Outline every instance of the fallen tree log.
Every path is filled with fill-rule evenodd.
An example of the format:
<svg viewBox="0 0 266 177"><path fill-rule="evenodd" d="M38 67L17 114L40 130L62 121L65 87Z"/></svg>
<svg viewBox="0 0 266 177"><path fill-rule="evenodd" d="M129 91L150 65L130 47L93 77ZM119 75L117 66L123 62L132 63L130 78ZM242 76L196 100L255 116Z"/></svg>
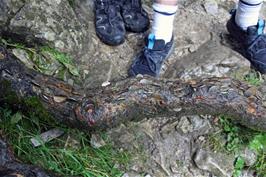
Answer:
<svg viewBox="0 0 266 177"><path fill-rule="evenodd" d="M4 141L2 137L0 137L0 176L3 177L53 177L51 176L55 177L55 175L49 174L41 169L35 166L23 164L15 160L12 151L9 147L7 143Z"/></svg>
<svg viewBox="0 0 266 177"><path fill-rule="evenodd" d="M109 128L125 121L147 117L164 116L174 116L179 117L185 114L205 114L218 115L222 114L227 115L237 122L247 127L262 131L266 131L266 108L262 97L262 93L255 88L239 81L229 78L212 78L186 82L179 80L169 80L157 79L146 77L128 79L112 84L107 87L97 88L88 90L72 87L62 81L36 72L27 68L3 47L0 47L0 102L10 104L21 109L28 109L24 99L31 97L37 97L48 112L59 121L72 126L80 127L86 131Z"/></svg>

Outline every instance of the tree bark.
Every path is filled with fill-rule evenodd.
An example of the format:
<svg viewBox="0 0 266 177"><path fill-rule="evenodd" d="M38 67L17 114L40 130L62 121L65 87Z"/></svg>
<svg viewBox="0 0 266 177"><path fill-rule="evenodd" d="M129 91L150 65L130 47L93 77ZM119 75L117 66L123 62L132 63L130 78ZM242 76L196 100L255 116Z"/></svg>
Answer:
<svg viewBox="0 0 266 177"><path fill-rule="evenodd" d="M266 131L266 107L262 98L264 93L253 87L239 81L229 78L212 78L185 82L180 80L170 80L158 79L147 77L131 78L114 83L107 87L96 88L88 90L72 87L62 81L39 73L27 68L4 48L0 47L0 102L6 102L20 108L26 107L23 99L34 96L38 98L44 107L53 117L62 122L69 125L81 128L86 131L110 128L122 122L132 120L148 117L165 116L174 116L179 117L183 115L194 114L227 115L237 122L247 127L262 131ZM11 92L12 90L12 96L16 95L17 100L7 99L7 95Z"/></svg>
<svg viewBox="0 0 266 177"><path fill-rule="evenodd" d="M0 176L3 177L55 177L55 175L49 174L41 169L35 166L23 164L15 160L14 155L13 157L12 151L9 147L7 143L4 141L2 137L0 137Z"/></svg>

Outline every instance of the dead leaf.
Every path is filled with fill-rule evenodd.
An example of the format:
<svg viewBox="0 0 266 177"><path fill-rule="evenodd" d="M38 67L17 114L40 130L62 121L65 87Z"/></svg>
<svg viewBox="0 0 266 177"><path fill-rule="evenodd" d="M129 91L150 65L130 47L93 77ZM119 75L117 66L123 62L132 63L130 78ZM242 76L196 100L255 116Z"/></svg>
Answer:
<svg viewBox="0 0 266 177"><path fill-rule="evenodd" d="M40 146L44 143L54 140L54 139L59 137L63 135L64 133L64 131L60 129L54 128L39 135L35 135L37 136L30 139L30 140L33 146L36 147Z"/></svg>
<svg viewBox="0 0 266 177"><path fill-rule="evenodd" d="M5 53L4 55L1 51L0 54L0 60L1 60L5 58Z"/></svg>
<svg viewBox="0 0 266 177"><path fill-rule="evenodd" d="M247 111L248 113L252 114L256 114L256 110L254 106L250 105L249 104Z"/></svg>
<svg viewBox="0 0 266 177"><path fill-rule="evenodd" d="M61 96L54 96L53 98L55 102L60 103L64 102L65 100L66 102L67 97Z"/></svg>
<svg viewBox="0 0 266 177"><path fill-rule="evenodd" d="M20 174L14 173L10 174L15 177L25 177L25 176Z"/></svg>

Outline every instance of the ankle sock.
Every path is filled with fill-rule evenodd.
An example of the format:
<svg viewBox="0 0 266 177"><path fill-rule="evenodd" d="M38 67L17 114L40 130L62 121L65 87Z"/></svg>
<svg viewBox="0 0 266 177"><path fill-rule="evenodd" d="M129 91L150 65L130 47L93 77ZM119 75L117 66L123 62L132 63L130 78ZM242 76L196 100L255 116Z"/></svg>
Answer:
<svg viewBox="0 0 266 177"><path fill-rule="evenodd" d="M154 16L152 28L152 32L155 36L155 39L161 39L165 41L165 43L167 43L171 41L173 33L173 25L176 12L178 7L177 6L158 4L160 3L154 3L153 6L154 12Z"/></svg>
<svg viewBox="0 0 266 177"><path fill-rule="evenodd" d="M260 11L263 1L264 0L239 0L238 7L236 12L235 21L238 26L245 30L247 29L247 27L256 25L258 21Z"/></svg>

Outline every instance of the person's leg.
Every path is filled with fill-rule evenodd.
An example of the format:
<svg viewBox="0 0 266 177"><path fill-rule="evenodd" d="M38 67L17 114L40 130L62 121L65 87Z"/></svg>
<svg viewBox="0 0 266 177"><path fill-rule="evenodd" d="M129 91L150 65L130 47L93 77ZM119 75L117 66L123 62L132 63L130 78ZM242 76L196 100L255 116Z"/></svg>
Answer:
<svg viewBox="0 0 266 177"><path fill-rule="evenodd" d="M231 19L227 23L227 29L231 35L240 45L244 49L240 53L249 60L254 68L262 73L266 73L266 35L264 34L265 20L259 20L259 14L263 1L264 0L239 0L237 11L233 11Z"/></svg>
<svg viewBox="0 0 266 177"><path fill-rule="evenodd" d="M163 39L166 43L171 41L173 30L173 25L175 14L177 10L177 1L175 0L157 0L153 5L154 15L154 19L152 27L152 32L155 36L156 39Z"/></svg>
<svg viewBox="0 0 266 177"><path fill-rule="evenodd" d="M242 28L242 29L246 30L249 26L253 26L257 24L259 17L259 15L263 0L240 0L238 4L238 8L237 9L235 18L236 24Z"/></svg>
<svg viewBox="0 0 266 177"><path fill-rule="evenodd" d="M159 76L161 68L164 62L170 54L173 46L173 27L174 19L177 9L177 0L156 0L153 4L154 16L151 33L148 38L147 43L144 49L138 54L134 60L132 65L129 71L129 76L135 76L138 74L145 74L157 77Z"/></svg>

